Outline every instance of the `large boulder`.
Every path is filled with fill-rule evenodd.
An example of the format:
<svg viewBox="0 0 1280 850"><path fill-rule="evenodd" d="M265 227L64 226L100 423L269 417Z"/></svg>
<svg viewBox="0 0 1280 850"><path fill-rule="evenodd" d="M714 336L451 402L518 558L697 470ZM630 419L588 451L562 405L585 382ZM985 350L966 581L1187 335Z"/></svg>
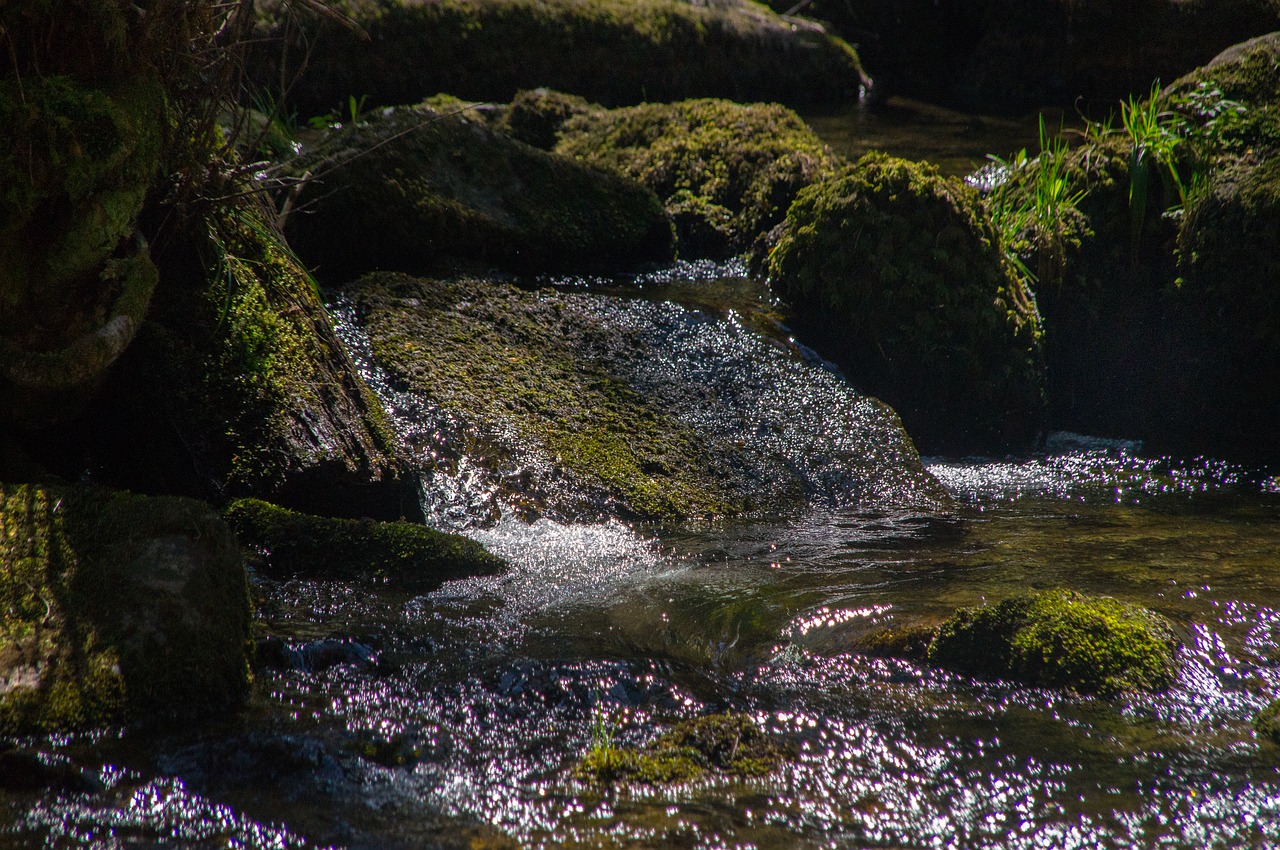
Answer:
<svg viewBox="0 0 1280 850"><path fill-rule="evenodd" d="M169 220L154 251L162 276L145 325L85 414L65 427L26 439L34 458L65 477L88 475L102 482L143 492L186 494L217 501L243 496L271 498L295 508L338 516L421 517L416 484L401 464L399 443L379 402L359 375L333 329L315 283L272 227L271 213L248 187L239 186L240 200L211 206L190 220Z"/></svg>
<svg viewBox="0 0 1280 850"><path fill-rule="evenodd" d="M367 96L373 105L411 104L442 91L473 100L508 102L518 90L543 86L580 95L610 106L695 97L721 97L742 101L774 100L790 103L829 103L852 99L868 83L853 49L814 23L781 17L755 2L692 3L681 0L614 0L586 3L569 0L352 0L327 6L347 17L297 13L308 5L276 1L257 4L265 20L250 61L251 73L263 88L274 90L287 80L288 107L306 117L326 112L354 97Z"/></svg>
<svg viewBox="0 0 1280 850"><path fill-rule="evenodd" d="M1034 4L1012 0L972 0L962 3L940 3L933 0L813 0L804 13L830 22L833 29L854 41L880 92L900 93L979 110L1017 112L1048 105L1106 107L1116 99L1149 89L1155 79L1167 82L1205 62L1227 46L1280 26L1280 6L1272 0L1048 0Z"/></svg>
<svg viewBox="0 0 1280 850"><path fill-rule="evenodd" d="M876 401L855 395L836 375L808 363L784 341L751 329L762 305L745 298L725 318L714 308L688 309L639 289L630 296L525 289L491 280L425 280L390 273L363 277L344 292L353 316L368 334L370 355L386 373L383 384L415 418L407 426L415 452L431 475L449 476L483 498L477 505L456 507L482 522L506 508L524 516L579 520L608 517L670 520L795 510L812 500L838 506L934 510L948 503L944 490L925 470L895 415Z"/></svg>
<svg viewBox="0 0 1280 850"><path fill-rule="evenodd" d="M775 104L740 105L721 100L702 99L670 104L646 104L614 110L584 111L567 119L559 129L556 151L643 182L663 199L677 226L679 254L683 257L722 256L742 251L780 222L800 189L834 170L837 158L794 112Z"/></svg>
<svg viewBox="0 0 1280 850"><path fill-rule="evenodd" d="M674 249L671 222L653 193L632 181L520 143L463 114L439 112L424 106L391 110L337 131L289 166L294 175L305 180L286 230L294 249L327 281L341 284L369 270L392 270L423 274L448 261L464 260L519 271L612 269L671 259Z"/></svg>
<svg viewBox="0 0 1280 850"><path fill-rule="evenodd" d="M0 610L0 732L15 734L81 729L125 722L154 722L213 716L234 709L247 694L249 682L250 606L246 575L234 536L208 505L188 499L140 497L81 486L0 485Z"/></svg>
<svg viewBox="0 0 1280 850"><path fill-rule="evenodd" d="M802 191L790 210L767 263L772 285L792 307L792 324L801 337L839 365L858 389L881 398L898 410L909 433L924 452L1001 451L1028 446L1042 431L1044 403L1044 376L1039 347L1040 325L1035 301L1025 282L1014 274L974 190L958 180L943 177L932 167L870 153L853 166Z"/></svg>

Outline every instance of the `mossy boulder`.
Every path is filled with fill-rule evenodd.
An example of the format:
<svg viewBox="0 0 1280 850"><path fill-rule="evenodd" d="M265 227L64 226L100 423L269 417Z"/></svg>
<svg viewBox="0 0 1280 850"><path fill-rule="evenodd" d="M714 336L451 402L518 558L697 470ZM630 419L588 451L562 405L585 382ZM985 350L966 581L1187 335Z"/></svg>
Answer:
<svg viewBox="0 0 1280 850"><path fill-rule="evenodd" d="M607 295L527 289L486 279L417 279L395 273L365 276L343 292L356 319L370 337L371 354L396 391L411 393L418 416L414 449L429 474L455 475L464 467L480 477L494 501L528 517L681 519L793 510L815 497L843 505L912 507L929 511L947 502L940 485L926 473L896 417L877 402L858 396L829 372L808 365L784 345L709 310L688 308L638 292Z"/></svg>
<svg viewBox="0 0 1280 850"><path fill-rule="evenodd" d="M771 284L793 309L793 325L801 337L842 367L856 388L881 398L898 410L909 433L923 452L1001 451L1029 445L1042 430L1044 404L1044 377L1040 349L1040 322L1033 294L1011 269L975 191L958 180L941 176L935 168L871 153L852 166L802 191L789 211L767 263Z"/></svg>
<svg viewBox="0 0 1280 850"><path fill-rule="evenodd" d="M246 575L233 534L208 505L188 499L141 497L82 486L0 485L0 603L5 613L0 620L0 732L15 734L81 729L132 721L162 721L214 715L234 709L244 698L249 686L250 607Z"/></svg>
<svg viewBox="0 0 1280 850"><path fill-rule="evenodd" d="M546 150L555 149L561 129L566 122L575 117L601 111L602 107L589 102L583 97L543 88L520 91L503 110L499 129L516 139L532 146Z"/></svg>
<svg viewBox="0 0 1280 850"><path fill-rule="evenodd" d="M1068 590L1028 591L992 605L962 609L940 626L928 649L929 662L980 677L1011 679L1037 686L1071 689L1081 693L1109 696L1129 691L1160 692L1172 684L1177 675L1180 641L1170 621L1151 611L1110 597L1091 597Z"/></svg>
<svg viewBox="0 0 1280 850"><path fill-rule="evenodd" d="M432 588L450 579L479 575L492 575L504 570L505 562L468 538L436 531L416 523L320 517L291 511L257 499L240 499L229 504L222 513L242 543L252 552L251 558L263 571L282 577L380 579L415 588Z"/></svg>
<svg viewBox="0 0 1280 850"><path fill-rule="evenodd" d="M737 104L722 100L702 99L670 104L646 104L614 110L585 111L562 124L556 151L642 182L663 199L676 224L681 257L725 256L741 252L782 220L799 190L836 169L836 157L793 111L775 104Z"/></svg>
<svg viewBox="0 0 1280 850"><path fill-rule="evenodd" d="M341 130L291 165L293 174L312 176L297 200L303 211L290 217L286 233L299 255L327 281L341 284L368 270L392 270L423 273L450 261L464 260L519 271L614 269L671 259L674 250L671 223L654 194L639 184L523 144L461 114L448 114L421 107L394 110Z"/></svg>
<svg viewBox="0 0 1280 850"><path fill-rule="evenodd" d="M763 730L748 716L731 711L682 721L644 747L622 747L600 741L581 759L574 771L577 778L598 783L637 782L647 784L664 784L693 781L711 772L738 778L764 776L777 768L786 757L786 750L780 742Z"/></svg>
<svg viewBox="0 0 1280 850"><path fill-rule="evenodd" d="M305 116L325 113L351 96L367 96L373 105L411 104L442 90L473 101L508 102L520 90L546 86L611 106L709 96L744 101L827 103L851 100L867 82L853 48L811 22L781 17L755 2L688 3L683 0L451 0L348 0L329 5L356 26L345 26L332 15L299 14L306 6L282 2L258 3L265 22L249 64L253 78L269 90L288 79L288 106Z"/></svg>
<svg viewBox="0 0 1280 850"><path fill-rule="evenodd" d="M421 517L416 482L401 461L401 447L380 403L359 375L334 331L315 283L274 229L270 211L240 185L227 193L243 192L239 200L210 207L188 220L170 218L154 248L164 283L157 289L146 323L85 414L63 428L26 441L30 452L53 472L71 478L87 472L101 482L142 492L186 494L218 502L241 496L258 496L317 513L385 518Z"/></svg>
<svg viewBox="0 0 1280 850"><path fill-rule="evenodd" d="M0 304L0 421L35 430L62 422L79 411L88 393L134 338L157 282L157 271L136 231L137 219L160 162L164 91L154 79L143 77L103 88L89 87L67 76L35 77L23 81L13 77L0 81L0 119L11 139L0 164Z"/></svg>

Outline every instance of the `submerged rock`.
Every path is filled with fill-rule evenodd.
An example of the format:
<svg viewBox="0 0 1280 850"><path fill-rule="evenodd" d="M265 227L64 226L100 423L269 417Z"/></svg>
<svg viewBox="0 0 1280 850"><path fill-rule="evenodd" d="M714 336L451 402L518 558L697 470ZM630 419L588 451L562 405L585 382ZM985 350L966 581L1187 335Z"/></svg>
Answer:
<svg viewBox="0 0 1280 850"><path fill-rule="evenodd" d="M337 15L297 14L308 6L275 1L257 5L265 20L250 58L250 72L264 90L272 90L286 79L289 106L305 116L327 112L350 97L366 95L376 105L413 103L441 91L474 100L506 102L519 90L545 86L611 105L708 96L744 101L827 103L851 100L869 83L852 48L811 21L783 17L754 2L693 3L682 0L612 0L584 3L573 0L358 0L339 6L350 18L346 26Z"/></svg>
<svg viewBox="0 0 1280 850"><path fill-rule="evenodd" d="M577 778L603 783L625 781L658 784L692 781L711 771L738 777L765 776L781 764L786 754L782 745L746 715L727 712L683 721L646 746L637 748L617 746L608 741L598 741L578 764L574 771Z"/></svg>
<svg viewBox="0 0 1280 850"><path fill-rule="evenodd" d="M722 257L743 251L782 220L799 190L834 170L837 159L796 113L775 104L743 105L720 100L703 99L670 104L647 104L615 110L586 110L562 123L556 151L640 181L663 199L676 224L681 257Z"/></svg>
<svg viewBox="0 0 1280 850"><path fill-rule="evenodd" d="M234 709L247 694L250 614L247 580L234 536L209 506L188 499L140 497L81 486L0 485L0 591L0 730L7 734L88 728L130 721L153 721L212 715Z"/></svg>
<svg viewBox="0 0 1280 850"><path fill-rule="evenodd" d="M926 166L871 153L854 165L802 191L792 206L767 262L772 285L793 306L793 324L802 338L841 366L856 387L885 400L899 412L908 431L924 452L1003 451L1027 446L1042 432L1044 404L1044 373L1040 350L1040 321L1033 294L1011 269L973 189Z"/></svg>
<svg viewBox="0 0 1280 850"><path fill-rule="evenodd" d="M388 391L397 393L396 405L416 407L414 449L433 476L477 476L492 505L506 505L529 517L585 519L607 516L676 519L794 510L812 500L839 506L932 510L948 502L943 489L925 470L894 414L878 402L854 394L836 374L805 362L798 352L747 327L735 310L725 317L646 297L528 290L489 280L419 280L399 274L368 275L346 291L355 316L369 335L373 360L387 372Z"/></svg>
<svg viewBox="0 0 1280 850"><path fill-rule="evenodd" d="M1177 652L1181 644L1170 621L1152 611L1108 597L1092 597L1066 590L1030 591L988 606L961 609L939 627L926 654L929 661L967 674L996 678L1009 678L1037 686L1073 689L1082 693L1109 696L1128 691L1164 691L1175 679L1178 667Z"/></svg>
<svg viewBox="0 0 1280 850"><path fill-rule="evenodd" d="M442 113L424 106L389 111L333 134L289 166L294 174L306 179L286 231L294 248L327 282L344 283L364 272L382 269L424 274L454 259L490 264L514 271L610 269L670 260L674 250L671 223L654 194L635 182L586 167L576 161L524 145L460 113Z"/></svg>
<svg viewBox="0 0 1280 850"><path fill-rule="evenodd" d="M430 589L450 579L476 575L492 575L503 570L506 562L485 550L480 544L458 535L435 531L417 523L328 518L298 513L255 499L242 499L229 504L223 513L243 545L255 553L253 559L264 571L285 577L385 579L404 586Z"/></svg>

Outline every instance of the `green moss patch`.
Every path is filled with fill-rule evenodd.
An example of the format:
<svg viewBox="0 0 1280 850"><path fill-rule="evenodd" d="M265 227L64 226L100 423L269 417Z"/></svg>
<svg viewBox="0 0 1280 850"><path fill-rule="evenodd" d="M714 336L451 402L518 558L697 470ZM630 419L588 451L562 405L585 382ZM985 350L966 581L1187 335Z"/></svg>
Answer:
<svg viewBox="0 0 1280 850"><path fill-rule="evenodd" d="M374 104L411 104L442 90L476 101L508 102L518 90L545 86L611 105L711 96L743 101L826 103L851 100L867 82L853 48L811 22L783 18L755 2L692 3L681 0L389 0L348 0L332 5L350 16L369 36L368 40L321 15L294 15L299 5L278 2L258 4L268 21L260 38L263 49L250 59L254 77L267 89L289 79L291 104L304 116L325 113L351 96L367 95ZM282 74L279 64L283 56L292 64Z"/></svg>
<svg viewBox="0 0 1280 850"><path fill-rule="evenodd" d="M246 576L233 535L207 505L187 499L141 497L77 486L0 485L0 668L0 730L8 734L84 728L135 720L160 720L223 712L236 706L247 693L250 613Z"/></svg>
<svg viewBox="0 0 1280 850"><path fill-rule="evenodd" d="M574 772L578 778L599 783L635 782L655 785L693 781L709 773L741 778L767 775L781 764L786 754L784 747L746 715L728 712L683 721L648 745L639 748L621 747L602 742L598 743L580 760Z"/></svg>
<svg viewBox="0 0 1280 850"><path fill-rule="evenodd" d="M557 151L643 182L661 197L677 222L681 256L724 255L745 250L753 241L781 221L799 190L835 169L836 158L794 112L775 104L742 105L720 100L703 99L670 104L649 104L609 111L585 111L562 124Z"/></svg>
<svg viewBox="0 0 1280 850"><path fill-rule="evenodd" d="M1280 745L1280 700L1275 700L1262 709L1255 717L1253 725L1258 736Z"/></svg>
<svg viewBox="0 0 1280 850"><path fill-rule="evenodd" d="M505 568L505 562L485 550L480 544L459 535L443 533L413 523L329 518L297 513L256 499L242 499L229 504L223 514L243 544L253 551L260 566L273 574L294 577L360 578L387 579L406 586L433 587L449 579L498 573Z"/></svg>
<svg viewBox="0 0 1280 850"><path fill-rule="evenodd" d="M1012 272L974 190L928 166L870 153L853 166L802 191L792 206L767 262L772 284L794 309L793 324L805 339L841 366L856 387L893 405L922 451L995 451L1029 444L1041 431L1044 403L1039 317L1033 295Z"/></svg>
<svg viewBox="0 0 1280 850"><path fill-rule="evenodd" d="M1029 591L993 605L962 609L941 625L928 650L929 661L975 676L1013 679L1037 686L1068 688L1087 694L1109 696L1128 691L1164 691L1174 680L1178 669L1177 652L1181 645L1170 622L1149 610L1108 597L1090 597L1067 590Z"/></svg>
<svg viewBox="0 0 1280 850"><path fill-rule="evenodd" d="M420 108L396 110L342 130L291 165L294 173L316 175L298 200L307 213L291 216L287 232L297 252L327 280L341 284L363 272L378 269L424 273L458 258L519 271L612 269L671 259L674 250L671 225L655 195L633 181L586 167L566 157L531 148L464 116Z"/></svg>

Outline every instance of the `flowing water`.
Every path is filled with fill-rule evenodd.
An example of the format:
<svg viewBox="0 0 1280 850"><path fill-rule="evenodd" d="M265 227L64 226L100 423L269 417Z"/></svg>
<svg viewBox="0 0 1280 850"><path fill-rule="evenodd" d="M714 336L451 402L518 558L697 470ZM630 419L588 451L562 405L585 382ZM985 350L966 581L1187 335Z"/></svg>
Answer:
<svg viewBox="0 0 1280 850"><path fill-rule="evenodd" d="M673 527L502 518L482 523L466 504L490 498L465 465L426 486L436 521L463 530L512 562L505 576L451 582L424 596L366 583L255 580L260 626L295 650L295 663L261 671L253 704L240 716L185 734L118 731L23 743L50 778L28 791L0 791L0 847L424 847L927 848L1280 847L1280 748L1255 740L1250 720L1280 689L1280 480L1215 461L1144 458L1132 444L1058 435L1034 457L927 461L957 502L947 516L862 511L821 502L789 516ZM1174 618L1185 642L1181 675L1168 694L1105 700L966 678L903 661L861 656L852 650L859 636L886 625L930 621L1027 587L1073 587L1145 604ZM574 778L575 761L602 738L620 745L644 743L681 718L724 709L746 712L783 741L793 756L767 777L705 779L668 787L589 785ZM400 427L415 428L412 399L399 398Z"/></svg>

